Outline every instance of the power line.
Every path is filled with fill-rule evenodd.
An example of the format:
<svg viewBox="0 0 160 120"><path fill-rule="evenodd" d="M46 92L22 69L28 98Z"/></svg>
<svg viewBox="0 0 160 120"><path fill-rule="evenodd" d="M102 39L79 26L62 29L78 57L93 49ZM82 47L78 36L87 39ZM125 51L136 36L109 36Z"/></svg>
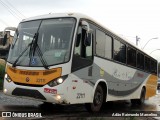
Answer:
<svg viewBox="0 0 160 120"><path fill-rule="evenodd" d="M2 3L4 2L0 0L0 2L4 8L5 7L8 11L8 12L12 14L18 21L19 19L20 18L16 16L14 12L13 14L13 12L8 6L7 7L5 3Z"/></svg>
<svg viewBox="0 0 160 120"><path fill-rule="evenodd" d="M19 13L19 15L20 15L24 18L26 18L24 14L23 14L17 9L7 0L5 0L17 13Z"/></svg>
<svg viewBox="0 0 160 120"><path fill-rule="evenodd" d="M10 6L9 8L2 0L0 0L0 3L13 15L16 19L21 20L22 19L19 15L18 16L16 12L11 9L10 10Z"/></svg>
<svg viewBox="0 0 160 120"><path fill-rule="evenodd" d="M140 45L140 48L142 48L142 46L140 40L138 41ZM138 46L139 46L139 45L138 44Z"/></svg>
<svg viewBox="0 0 160 120"><path fill-rule="evenodd" d="M6 25L7 26L11 26L9 25L4 21L1 19L0 18L0 22Z"/></svg>

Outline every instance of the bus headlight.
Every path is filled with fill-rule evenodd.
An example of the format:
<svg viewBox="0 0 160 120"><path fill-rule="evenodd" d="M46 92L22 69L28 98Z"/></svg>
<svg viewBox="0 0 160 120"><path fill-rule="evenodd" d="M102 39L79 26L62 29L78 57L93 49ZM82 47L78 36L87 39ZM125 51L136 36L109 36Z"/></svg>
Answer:
<svg viewBox="0 0 160 120"><path fill-rule="evenodd" d="M56 86L63 83L64 81L68 76L69 75L65 75L65 76L60 77L53 80L48 83L49 86L52 87Z"/></svg>
<svg viewBox="0 0 160 120"><path fill-rule="evenodd" d="M8 75L9 74L5 74L4 79L8 81L9 82L11 82L12 81Z"/></svg>
<svg viewBox="0 0 160 120"><path fill-rule="evenodd" d="M58 85L59 84L63 83L64 79L62 78L58 78L57 81Z"/></svg>

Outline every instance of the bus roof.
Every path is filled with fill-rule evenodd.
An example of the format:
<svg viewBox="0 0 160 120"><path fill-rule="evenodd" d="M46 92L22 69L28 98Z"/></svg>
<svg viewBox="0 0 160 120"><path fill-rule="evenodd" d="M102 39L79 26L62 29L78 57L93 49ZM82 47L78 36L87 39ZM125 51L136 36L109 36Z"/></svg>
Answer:
<svg viewBox="0 0 160 120"><path fill-rule="evenodd" d="M82 19L81 18L90 20L100 26L105 29L111 33L115 36L119 38L123 41L126 42L133 47L139 50L140 51L141 51L152 58L154 58L150 56L150 55L139 48L127 39L123 37L118 35L118 34L115 33L111 30L107 28L103 25L96 21L92 18L86 15L79 13L51 13L49 14L43 15L32 17L25 19L22 20L22 22L25 22L34 20L47 19L51 18L66 17L74 17L78 19Z"/></svg>
<svg viewBox="0 0 160 120"><path fill-rule="evenodd" d="M51 13L49 14L43 15L32 17L25 19L21 20L23 21L21 22L34 20L43 19L52 18L65 17L74 17L78 19L79 18L84 18L91 19L91 18L83 14L79 13Z"/></svg>

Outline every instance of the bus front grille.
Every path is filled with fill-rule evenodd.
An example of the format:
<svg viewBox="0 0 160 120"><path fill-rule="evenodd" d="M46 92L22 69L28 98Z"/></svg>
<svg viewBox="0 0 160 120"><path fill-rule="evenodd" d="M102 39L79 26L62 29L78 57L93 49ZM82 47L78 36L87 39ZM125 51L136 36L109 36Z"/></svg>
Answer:
<svg viewBox="0 0 160 120"><path fill-rule="evenodd" d="M14 82L16 85L26 86L35 87L43 87L45 85L41 85L29 84L22 83Z"/></svg>
<svg viewBox="0 0 160 120"><path fill-rule="evenodd" d="M13 90L12 95L20 96L29 97L37 99L47 100L46 99L38 90L34 90L19 88L17 88Z"/></svg>

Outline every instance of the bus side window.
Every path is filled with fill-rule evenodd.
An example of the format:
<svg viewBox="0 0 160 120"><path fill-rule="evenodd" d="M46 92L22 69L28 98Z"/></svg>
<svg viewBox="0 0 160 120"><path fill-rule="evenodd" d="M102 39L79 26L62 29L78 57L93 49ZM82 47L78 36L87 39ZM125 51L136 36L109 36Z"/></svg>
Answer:
<svg viewBox="0 0 160 120"><path fill-rule="evenodd" d="M81 41L82 37L81 30L83 28L79 27L78 30L77 39L76 40L76 44L74 50L74 55L76 56L80 56L81 52Z"/></svg>
<svg viewBox="0 0 160 120"><path fill-rule="evenodd" d="M92 53L92 40L93 36L91 35L92 36L91 39L91 43L90 45L86 45L85 42L85 41L87 38L87 31L80 26L79 25L77 36L77 38L75 42L76 42L75 45L73 58L72 65L72 71L79 70L77 69L83 68L92 64L92 57L93 59L92 55L93 51Z"/></svg>

